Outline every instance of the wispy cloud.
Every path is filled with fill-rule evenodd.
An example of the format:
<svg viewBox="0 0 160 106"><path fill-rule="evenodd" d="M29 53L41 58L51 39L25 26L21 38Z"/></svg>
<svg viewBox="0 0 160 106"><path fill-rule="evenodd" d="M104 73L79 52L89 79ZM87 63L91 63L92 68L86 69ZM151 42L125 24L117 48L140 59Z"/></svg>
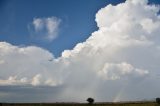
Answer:
<svg viewBox="0 0 160 106"><path fill-rule="evenodd" d="M29 27L34 37L39 38L41 38L48 41L52 41L58 36L60 27L60 24L62 20L56 17L48 17L46 18L34 18L32 24L29 25Z"/></svg>

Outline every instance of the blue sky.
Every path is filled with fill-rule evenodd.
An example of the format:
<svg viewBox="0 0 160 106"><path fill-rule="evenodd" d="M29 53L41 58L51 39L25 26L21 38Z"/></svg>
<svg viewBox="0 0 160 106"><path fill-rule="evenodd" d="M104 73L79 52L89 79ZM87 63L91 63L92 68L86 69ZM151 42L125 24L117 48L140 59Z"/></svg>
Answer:
<svg viewBox="0 0 160 106"><path fill-rule="evenodd" d="M1 0L0 3L0 11L1 15L0 20L0 40L3 41L9 42L15 45L34 45L42 47L49 50L49 51L53 52L56 57L61 55L61 52L66 49L71 49L78 43L86 40L90 35L93 31L97 30L96 24L95 21L95 13L101 8L105 6L110 3L115 4L116 4L125 0L68 0L35 0L12 0L14 1L8 0ZM28 25L31 24L34 18L43 18L52 17L52 16L56 17L62 20L62 21L59 28L60 30L57 38L52 41L53 42L44 41L41 39L36 40L38 39L33 38L28 28Z"/></svg>
<svg viewBox="0 0 160 106"><path fill-rule="evenodd" d="M150 100L160 95L159 88L160 76L160 35L159 37L160 29L160 0L77 0L0 0L0 102L84 102L89 97L94 97L96 102L143 100L145 99Z"/></svg>
<svg viewBox="0 0 160 106"><path fill-rule="evenodd" d="M115 4L113 5L126 1L124 0L71 0L38 0L12 0L14 1L8 0L1 0L0 3L0 11L1 15L0 20L0 40L9 42L15 45L34 45L39 46L53 52L56 57L60 56L63 50L67 49L71 49L78 43L84 41L89 37L92 32L97 30L97 27L95 21L95 13L101 8L102 8L108 4ZM37 39L33 38L28 28L28 25L31 24L34 18L44 18L51 17L53 16L61 19L62 21L59 28L60 30L56 39L51 42L44 41L41 39ZM160 1L158 0L151 0L148 2L157 4L160 3Z"/></svg>

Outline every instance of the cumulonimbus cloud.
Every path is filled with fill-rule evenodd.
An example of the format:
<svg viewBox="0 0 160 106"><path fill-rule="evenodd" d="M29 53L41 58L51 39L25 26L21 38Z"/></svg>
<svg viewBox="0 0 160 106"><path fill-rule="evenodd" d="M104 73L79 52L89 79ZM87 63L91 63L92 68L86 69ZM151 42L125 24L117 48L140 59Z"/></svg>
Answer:
<svg viewBox="0 0 160 106"><path fill-rule="evenodd" d="M12 45L6 42L0 42L0 68L1 72L0 77L0 85L17 85L40 86L56 86L65 85L61 92L60 97L67 101L68 100L75 100L80 101L88 96L96 97L98 101L113 100L122 100L137 99L136 97L142 98L146 96L154 97L158 93L157 91L160 87L157 83L157 79L156 75L159 73L158 69L160 69L160 45L159 41L160 25L159 6L153 5L149 5L147 0L128 0L124 3L122 3L115 6L109 5L99 10L96 15L96 19L97 25L99 29L91 34L91 35L85 42L79 43L71 50L64 50L60 58L55 58L53 54L46 50L39 47L32 46L24 47L20 47ZM37 31L42 29L43 25L41 27L41 20L36 20L34 24ZM148 81L152 83L152 86L148 85ZM154 91L151 95L149 90ZM138 91L142 91L144 95L143 95Z"/></svg>

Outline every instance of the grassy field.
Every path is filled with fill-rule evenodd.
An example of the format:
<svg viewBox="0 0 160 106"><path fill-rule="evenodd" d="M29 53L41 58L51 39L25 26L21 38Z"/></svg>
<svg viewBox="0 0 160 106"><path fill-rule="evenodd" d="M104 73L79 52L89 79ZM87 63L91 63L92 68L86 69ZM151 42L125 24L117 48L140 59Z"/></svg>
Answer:
<svg viewBox="0 0 160 106"><path fill-rule="evenodd" d="M118 102L116 103L96 103L92 104L82 103L1 103L0 106L92 106L90 105L95 106L160 106L160 105L159 105L155 102Z"/></svg>

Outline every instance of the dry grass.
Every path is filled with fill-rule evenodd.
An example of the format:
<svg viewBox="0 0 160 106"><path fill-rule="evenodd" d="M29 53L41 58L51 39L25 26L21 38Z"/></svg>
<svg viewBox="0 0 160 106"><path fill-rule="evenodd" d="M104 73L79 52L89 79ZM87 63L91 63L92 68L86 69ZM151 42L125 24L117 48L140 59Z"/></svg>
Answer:
<svg viewBox="0 0 160 106"><path fill-rule="evenodd" d="M153 102L118 102L116 103L109 102L105 103L96 103L92 104L82 103L1 103L0 106L92 106L90 105L95 106L159 106L157 103Z"/></svg>

